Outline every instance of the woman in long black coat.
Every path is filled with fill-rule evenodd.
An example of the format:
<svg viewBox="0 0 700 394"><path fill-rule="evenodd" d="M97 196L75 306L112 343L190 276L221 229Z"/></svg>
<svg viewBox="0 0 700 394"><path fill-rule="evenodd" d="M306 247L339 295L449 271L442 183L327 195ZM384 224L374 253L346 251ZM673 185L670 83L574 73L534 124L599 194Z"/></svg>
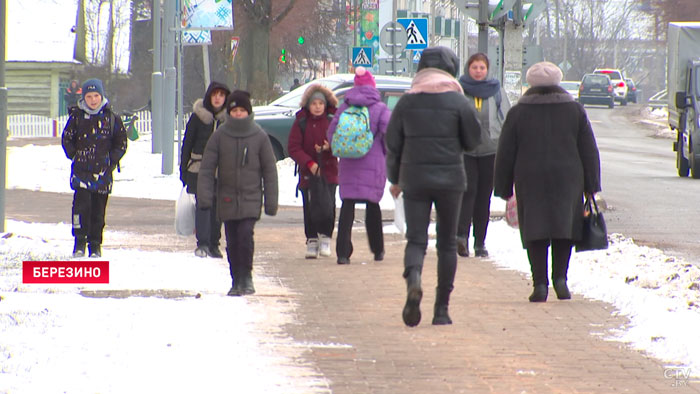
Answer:
<svg viewBox="0 0 700 394"><path fill-rule="evenodd" d="M559 86L563 72L555 65L548 62L534 64L528 71L526 79L531 87L508 113L499 142L495 166L494 194L506 200L516 192L521 239L530 261L534 289L528 300L532 302L546 302L548 290L547 263L548 247L552 248L552 278L555 291L559 299L567 299L571 297L566 283L569 260L573 243L581 238L584 193L591 196L601 190L599 154L593 131L583 106L574 101L573 97Z"/></svg>

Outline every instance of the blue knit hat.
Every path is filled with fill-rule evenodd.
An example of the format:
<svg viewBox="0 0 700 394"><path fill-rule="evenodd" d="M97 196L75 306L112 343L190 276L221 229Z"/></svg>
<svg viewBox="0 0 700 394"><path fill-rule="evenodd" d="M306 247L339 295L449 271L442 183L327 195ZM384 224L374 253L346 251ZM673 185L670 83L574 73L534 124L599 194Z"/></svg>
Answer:
<svg viewBox="0 0 700 394"><path fill-rule="evenodd" d="M95 92L99 93L102 98L104 98L104 91L103 84L101 80L94 78L96 79L90 79L84 82L82 86L82 90L83 98L84 99L86 94L91 92Z"/></svg>

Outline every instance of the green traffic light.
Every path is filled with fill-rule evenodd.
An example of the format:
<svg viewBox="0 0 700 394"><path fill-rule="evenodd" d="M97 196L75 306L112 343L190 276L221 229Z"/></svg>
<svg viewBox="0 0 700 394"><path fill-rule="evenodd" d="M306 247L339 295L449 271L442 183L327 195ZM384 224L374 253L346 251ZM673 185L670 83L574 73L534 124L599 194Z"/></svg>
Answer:
<svg viewBox="0 0 700 394"><path fill-rule="evenodd" d="M303 36L299 36L297 41L298 41L299 44L302 45L304 44L305 40Z"/></svg>

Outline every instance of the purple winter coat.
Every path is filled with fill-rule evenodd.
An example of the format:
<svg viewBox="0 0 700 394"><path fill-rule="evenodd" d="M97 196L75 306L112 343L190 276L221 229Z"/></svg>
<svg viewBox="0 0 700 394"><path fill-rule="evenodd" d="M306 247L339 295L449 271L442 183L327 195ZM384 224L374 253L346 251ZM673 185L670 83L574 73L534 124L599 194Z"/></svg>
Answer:
<svg viewBox="0 0 700 394"><path fill-rule="evenodd" d="M384 139L391 112L382 101L379 91L374 87L366 85L354 87L347 92L345 99L336 113L327 131L327 140L331 143L341 113L350 105L367 106L370 114L370 127L374 137L374 142L369 152L361 158L340 158L338 171L340 199L350 199L365 200L376 203L380 201L384 192L386 181L386 153Z"/></svg>

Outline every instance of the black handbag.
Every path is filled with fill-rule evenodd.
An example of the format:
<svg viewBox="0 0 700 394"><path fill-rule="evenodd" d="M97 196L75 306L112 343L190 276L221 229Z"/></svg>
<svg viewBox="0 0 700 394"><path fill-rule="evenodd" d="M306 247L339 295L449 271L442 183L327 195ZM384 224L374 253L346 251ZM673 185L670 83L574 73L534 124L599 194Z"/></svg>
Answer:
<svg viewBox="0 0 700 394"><path fill-rule="evenodd" d="M598 209L597 204L594 197L587 197L584 206L584 210L589 214L583 217L583 222L582 237L580 241L576 242L575 247L576 252L607 249L608 245L607 230L603 215Z"/></svg>

